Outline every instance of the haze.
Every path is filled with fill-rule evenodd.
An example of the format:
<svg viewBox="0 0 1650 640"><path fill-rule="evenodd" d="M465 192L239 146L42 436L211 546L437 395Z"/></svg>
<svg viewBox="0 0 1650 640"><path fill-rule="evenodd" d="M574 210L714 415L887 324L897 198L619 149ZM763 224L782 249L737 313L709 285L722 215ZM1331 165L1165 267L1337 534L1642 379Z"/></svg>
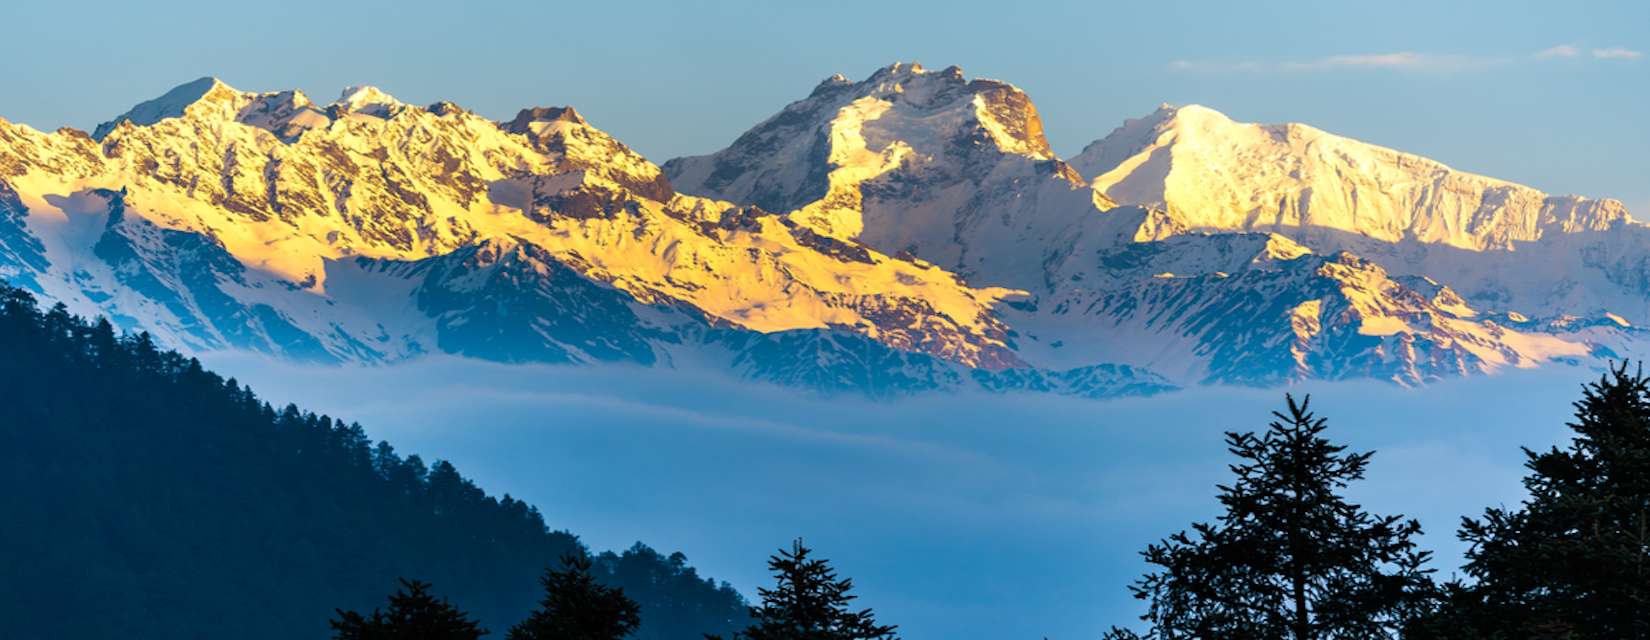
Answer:
<svg viewBox="0 0 1650 640"><path fill-rule="evenodd" d="M553 528L571 528L597 549L622 548L637 540L684 553L706 575L729 580L748 595L766 582L766 555L795 536L804 536L857 582L862 599L911 638L1094 638L1109 625L1132 623L1139 610L1125 588L1145 567L1136 554L1147 544L1217 513L1213 485L1228 478L1222 430L1260 430L1283 401L1283 390L1199 389L1149 398L1096 402L1044 396L935 395L893 402L829 398L692 373L618 368L513 367L438 357L395 367L309 367L220 354L207 363L250 384L267 398L362 422L373 437L391 440L402 451L449 459L493 494L509 493L538 505ZM1313 406L1331 421L1331 436L1357 450L1375 449L1370 478L1350 493L1377 513L1400 513L1421 519L1441 577L1458 567L1462 549L1453 536L1460 517L1522 499L1520 446L1542 448L1567 441L1568 406L1592 371L1558 368L1447 382L1416 391L1379 383L1310 383L1291 391L1312 394Z"/></svg>

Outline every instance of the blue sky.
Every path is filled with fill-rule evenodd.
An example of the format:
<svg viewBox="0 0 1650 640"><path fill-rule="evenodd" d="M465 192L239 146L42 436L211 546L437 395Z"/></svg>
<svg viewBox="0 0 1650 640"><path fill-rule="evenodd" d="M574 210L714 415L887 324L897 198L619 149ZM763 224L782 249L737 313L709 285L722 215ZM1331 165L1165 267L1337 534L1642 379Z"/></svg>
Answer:
<svg viewBox="0 0 1650 640"><path fill-rule="evenodd" d="M1018 83L1037 101L1056 149L1065 155L1162 102L1207 104L1243 121L1300 121L1365 140L1430 156L1462 169L1526 183L1545 190L1624 199L1640 218L1650 218L1650 57L1650 2L1129 2L1062 1L834 2L352 2L290 0L274 3L182 2L27 2L8 7L0 54L9 63L0 116L47 129L65 125L87 128L193 77L213 74L244 90L298 88L327 99L348 84L375 84L413 103L447 99L500 119L527 105L570 104L653 159L713 151L835 71L859 78L894 60L961 66L969 73Z"/></svg>

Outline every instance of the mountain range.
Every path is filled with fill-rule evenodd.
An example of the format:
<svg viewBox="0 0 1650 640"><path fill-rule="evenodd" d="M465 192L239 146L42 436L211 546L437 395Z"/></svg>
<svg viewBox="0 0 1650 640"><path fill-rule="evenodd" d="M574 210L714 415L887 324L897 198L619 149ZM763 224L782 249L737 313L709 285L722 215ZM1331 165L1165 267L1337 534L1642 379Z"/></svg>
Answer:
<svg viewBox="0 0 1650 640"><path fill-rule="evenodd" d="M1407 384L1555 363L1589 365L1637 353L1650 312L1650 231L1615 200L1552 195L1301 125L1242 124L1203 106L1164 106L1105 135L1068 160L1053 153L1030 97L1009 83L895 63L858 82L837 74L712 154L653 163L567 107L534 107L497 122L447 102L410 106L373 87L353 87L324 105L298 91L244 92L209 77L184 84L87 132L65 128L49 134L0 119L0 276L78 314L98 314L184 351L249 350L307 361L389 363L438 352L507 362L610 363L728 372L749 379L817 390L897 394L943 389L1028 390L1096 397L1142 394L1198 384L1272 385L1310 379L1373 378Z"/></svg>

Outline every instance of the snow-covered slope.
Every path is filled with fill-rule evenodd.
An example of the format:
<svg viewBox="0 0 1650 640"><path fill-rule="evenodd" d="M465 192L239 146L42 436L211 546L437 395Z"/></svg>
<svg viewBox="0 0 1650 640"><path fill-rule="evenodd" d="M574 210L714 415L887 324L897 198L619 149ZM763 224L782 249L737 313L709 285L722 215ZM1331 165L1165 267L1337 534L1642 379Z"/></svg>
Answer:
<svg viewBox="0 0 1650 640"><path fill-rule="evenodd" d="M1436 161L1342 137L1302 124L1263 125L1237 122L1205 106L1163 107L1147 117L1130 120L1071 160L1073 167L1090 179L1095 190L1116 201L1153 208L1152 221L1141 229L1140 239L1159 239L1183 233L1278 232L1322 251L1349 250L1371 258L1394 272L1443 277L1475 304L1541 316L1618 313L1638 323L1650 323L1650 287L1644 286L1643 259L1650 254L1650 228L1632 220L1621 201L1547 194L1525 186L1458 171Z"/></svg>
<svg viewBox="0 0 1650 640"><path fill-rule="evenodd" d="M969 370L1023 368L993 307L1013 290L969 287L933 264L895 258L759 209L675 193L662 171L567 108L529 108L507 123L494 123L448 103L408 106L372 87L351 88L332 104L318 107L300 92L248 93L207 78L180 87L100 127L94 137L70 129L48 134L0 120L0 273L82 313L100 313L189 349L243 348L317 360L396 360L435 350L505 360L670 364L680 360L719 362L754 376L785 368L769 379L842 376L833 367L864 368L871 365L824 356L782 364L741 351L769 344L742 335L806 335L826 352L837 346L880 361L911 360L923 372L900 379L911 389L970 384Z"/></svg>
<svg viewBox="0 0 1650 640"><path fill-rule="evenodd" d="M1583 334L1566 333L1565 308L1596 321L1612 309L1628 305L1635 323L1646 306L1643 259L1650 251L1618 202L1544 195L1524 187L1452 171L1436 162L1324 134L1308 127L1240 125L1204 108L1167 109L1130 123L1067 164L1050 151L1031 100L1010 84L968 79L955 66L938 72L896 63L857 83L837 75L714 154L671 160L664 169L679 190L773 209L825 233L934 262L974 284L1009 286L1029 292L1004 312L1023 360L1048 369L1111 361L1151 367L1181 382L1268 382L1305 377L1373 376L1406 382L1613 353L1634 330L1619 324ZM1404 282L1429 275L1467 297L1437 310ZM1515 328L1486 325L1480 316L1514 313L1514 305L1544 319ZM1309 318L1321 325L1309 339L1289 340ZM1329 309L1322 320L1296 308Z"/></svg>
<svg viewBox="0 0 1650 640"><path fill-rule="evenodd" d="M1137 364L1179 380L1271 385L1301 379L1378 378L1409 384L1512 367L1532 367L1548 361L1583 362L1616 354L1605 346L1575 337L1516 329L1477 312L1445 285L1422 278L1394 277L1378 266L1346 252L1321 257L1278 235L1241 234L1221 236L1192 236L1128 245L1104 258L1121 272L1141 274L1098 289L1070 287L1042 302L1043 308L1009 318L1028 338L1021 352L1030 360L1055 365L1070 358Z"/></svg>
<svg viewBox="0 0 1650 640"><path fill-rule="evenodd" d="M1352 233L1389 242L1409 240L1473 250L1511 248L1515 242L1535 241L1557 234L1608 230L1628 222L1627 210L1619 201L1548 195L1528 187L1458 171L1428 159L1333 135L1303 124L1264 125L1235 122L1218 112L1198 105L1175 107L1165 105L1148 117L1131 120L1072 159L1072 166L1091 180L1094 188L1114 201L1168 209L1176 224L1187 230L1273 230L1290 227L1308 227Z"/></svg>
<svg viewBox="0 0 1650 640"><path fill-rule="evenodd" d="M933 389L1027 390L1091 396L1149 393L1194 383L1267 384L1305 378L1374 377L1408 383L1557 361L1587 362L1636 349L1650 278L1650 244L1617 204L1554 198L1348 141L1269 146L1242 125L1209 125L1205 147L1261 150L1183 155L1194 167L1150 173L1151 157L1171 158L1187 139L1173 113L1128 126L1078 159L1089 179L1051 152L1030 98L1010 84L896 63L857 83L837 75L715 154L655 165L566 106L530 108L501 123L451 104L410 105L370 86L352 87L325 105L297 91L243 92L210 77L185 84L96 128L45 133L0 119L0 275L46 298L191 350L248 349L308 360L392 362L437 351L495 360L707 368L780 384L881 394ZM1278 205L1314 223L1292 225L1215 207L1249 193L1280 194L1297 187L1297 204ZM1240 171L1251 174L1194 196L1187 184ZM1249 164L1298 162L1294 182ZM1429 175L1433 186L1402 192L1400 174ZM1347 199L1359 203L1348 212L1314 208ZM1371 204L1376 192L1398 204Z"/></svg>
<svg viewBox="0 0 1650 640"><path fill-rule="evenodd" d="M886 253L915 256L960 274L973 283L1033 290L1048 288L1067 256L1110 242L1101 218L1122 217L1125 230L1133 214L1103 214L1111 204L1086 187L1080 176L1050 151L1036 110L1024 92L1002 81L966 78L957 66L934 72L917 65L894 64L857 83L836 75L823 82L807 98L791 104L716 154L671 160L664 168L679 190L788 213L789 218L829 236L855 239Z"/></svg>

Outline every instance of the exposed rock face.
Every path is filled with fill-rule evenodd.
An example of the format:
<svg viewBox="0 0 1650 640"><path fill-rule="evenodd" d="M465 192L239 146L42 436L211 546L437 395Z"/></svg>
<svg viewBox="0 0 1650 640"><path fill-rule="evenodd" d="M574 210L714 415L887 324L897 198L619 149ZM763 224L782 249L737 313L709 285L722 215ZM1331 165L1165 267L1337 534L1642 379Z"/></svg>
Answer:
<svg viewBox="0 0 1650 640"><path fill-rule="evenodd" d="M505 131L527 137L538 151L562 158L566 165L562 170L573 169L599 172L605 178L640 196L661 202L669 202L675 194L670 182L659 168L612 137L588 124L572 107L536 107L522 110L514 120L504 126Z"/></svg>
<svg viewBox="0 0 1650 640"><path fill-rule="evenodd" d="M1030 97L1006 83L896 63L857 83L837 75L715 154L655 165L568 107L535 107L499 124L450 103L410 106L373 87L353 87L325 106L296 91L246 93L209 78L185 84L97 128L44 133L0 119L0 275L80 313L99 314L188 350L243 349L319 361L394 361L439 351L494 360L711 367L775 383L880 394L942 389L1051 392L1093 397L1150 393L1192 383L1270 384L1306 378L1376 377L1413 385L1442 377L1625 354L1641 343L1633 324L1650 320L1650 237L1613 201L1554 197L1301 127L1240 126L1206 110L1168 110L1127 125L1068 164L1051 151Z"/></svg>
<svg viewBox="0 0 1650 640"><path fill-rule="evenodd" d="M1098 292L1075 292L1055 300L1046 321L1087 325L1110 340L1089 338L1091 351L1118 361L1137 361L1145 352L1181 343L1185 352L1155 359L1159 371L1181 379L1266 385L1301 379L1379 378L1414 384L1508 366L1529 366L1559 358L1583 359L1592 355L1589 347L1550 336L1531 335L1512 340L1508 329L1478 315L1447 290L1418 291L1357 256L1341 253L1326 257L1308 254L1254 264L1240 271L1183 276L1165 275ZM1067 342L1067 348L1084 346Z"/></svg>
<svg viewBox="0 0 1650 640"><path fill-rule="evenodd" d="M716 154L672 160L664 168L681 191L788 212L788 217L825 235L857 240L885 253L909 253L960 274L974 283L1032 289L1045 287L1069 252L1100 240L1105 230L1088 229L1104 203L1049 149L1037 111L1026 94L1010 84L989 80L968 80L957 66L934 72L917 65L894 64L855 84L839 76L826 80L806 99L793 103Z"/></svg>
<svg viewBox="0 0 1650 640"><path fill-rule="evenodd" d="M1567 334L1566 323L1483 328L1486 316L1517 307L1549 319L1575 313L1593 319L1614 312L1632 322L1650 322L1649 236L1616 201L1547 195L1522 186L1454 171L1439 163L1293 125L1241 125L1203 107L1169 108L1128 123L1067 164L1050 153L1029 98L1008 84L966 78L955 67L938 73L896 64L856 83L837 75L715 154L672 160L664 166L680 190L779 210L824 234L854 239L881 251L920 258L957 272L971 283L1015 287L1032 295L1004 311L1021 359L1046 368L1078 367L1097 361L1146 365L1181 382L1269 382L1306 377L1374 376L1413 383L1444 376L1581 358L1622 344L1620 336ZM1295 277L1290 296L1262 275L1285 263L1304 273L1379 270L1380 277ZM1448 285L1449 298L1421 312L1411 285L1426 275ZM1339 253L1360 266L1308 268L1299 265ZM1349 316L1329 293L1369 302ZM1519 335L1521 331L1556 333L1571 347ZM1291 298L1287 310L1253 305ZM1364 325L1394 328L1378 339ZM1454 321L1474 317L1478 329Z"/></svg>
<svg viewBox="0 0 1650 640"><path fill-rule="evenodd" d="M0 179L0 277L10 280L16 285L35 290L39 290L39 284L35 280L35 275L49 268L50 264L45 255L45 248L39 240L30 234L26 222L28 212L15 189Z"/></svg>
<svg viewBox="0 0 1650 640"><path fill-rule="evenodd" d="M0 270L81 313L101 313L187 349L251 349L297 358L325 360L393 360L439 351L510 361L671 363L680 360L723 362L727 368L781 382L841 376L832 367L911 365L911 374L874 378L901 391L971 385L967 370L1024 367L993 307L1009 290L970 288L945 270L883 254L852 240L829 237L760 209L674 193L660 169L568 108L531 108L503 126L444 102L425 108L406 105L371 87L351 88L334 104L316 106L299 92L246 93L210 79L187 84L118 118L91 136L68 131L48 135L1 121ZM789 335L858 356L783 363L740 350L777 347L762 334Z"/></svg>

